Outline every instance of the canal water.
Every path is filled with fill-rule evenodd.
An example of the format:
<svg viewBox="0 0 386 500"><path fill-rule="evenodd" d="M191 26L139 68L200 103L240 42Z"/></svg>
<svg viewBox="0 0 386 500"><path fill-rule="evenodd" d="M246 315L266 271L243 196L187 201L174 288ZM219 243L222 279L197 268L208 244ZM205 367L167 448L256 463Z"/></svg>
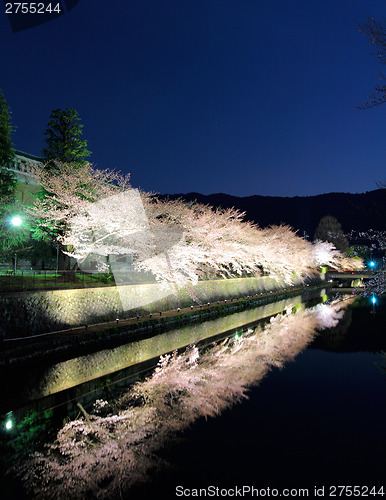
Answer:
<svg viewBox="0 0 386 500"><path fill-rule="evenodd" d="M345 315L336 327L321 331L311 344L297 356L295 362L286 364L283 369L274 369L249 391L249 399L223 412L220 418L198 421L164 452L164 457L170 465L149 485L148 498L157 491L164 491L171 498L184 489L192 494L195 488L232 494L245 485L246 498L252 485L265 497L270 489L277 489L279 494L286 489L297 491L304 487L312 498L316 489L325 496L346 496L342 489L335 490L335 486L360 486L355 492L381 499L382 493L386 494L385 484L386 416L386 306L384 298L373 307L367 299L361 299L347 309ZM135 490L138 497L144 490L142 486Z"/></svg>
<svg viewBox="0 0 386 500"><path fill-rule="evenodd" d="M289 306L298 309L327 300L326 288L314 287L289 298L275 299L269 296L261 300L253 308L253 301L249 308L236 312L221 315L213 319L199 322L195 321L174 329L170 328L160 333L150 333L120 346L57 362L42 362L31 364L28 369L12 368L12 365L2 369L0 376L7 379L7 384L0 385L0 415L13 410L13 418L19 420L26 411L39 409L40 411L60 406L64 415L72 413L74 402L79 401L85 405L95 400L99 388L108 386L112 391L117 384L123 386L132 382L132 376L151 367L155 367L161 355L189 346L211 342L217 338L230 336L246 330L282 312Z"/></svg>
<svg viewBox="0 0 386 500"><path fill-rule="evenodd" d="M380 492L384 478L386 402L386 352L385 330L386 310L384 299L379 299L375 306L366 299L359 299L344 307L331 328L319 328L329 325L327 310L317 309L318 319L299 310L300 303L291 309L284 303L273 314L285 310L286 314L270 324L266 336L261 328L257 334L250 315L246 321L247 327L238 334L235 324L223 331L233 334L227 345L222 339L216 348L207 347L203 355L205 370L196 372L196 380L190 372L194 373L195 353L174 360L177 370L173 371L173 359L166 363L142 390L141 398L122 396L122 388L109 400L104 414L102 409L108 394L99 400L99 416L112 419L123 414L121 401L128 401L133 408L130 419L146 395L156 400L159 388L177 386L173 400L147 416L146 425L121 455L111 452L120 436L110 419L109 436L93 443L83 460L76 455L70 467L53 469L47 480L53 482L60 473L64 477L52 489L40 490L41 498L65 498L71 490L63 486L72 467L77 464L79 470L72 469L72 475L91 485L88 491L73 490L71 498L95 498L100 491L102 498L176 498L183 494L193 496L201 490L201 496L217 492L219 496L234 495L242 490L247 498L252 487L262 495L268 496L269 489L279 494L285 489L307 489L311 498L315 489L327 496L335 486L359 486L362 494ZM25 492L20 483L9 480L5 483L4 498L34 498L32 491ZM105 455L110 468L105 477L95 472L103 464ZM36 461L27 462L26 469L31 478L31 470L44 471ZM198 392L203 386L206 392L198 396L198 405L186 394ZM105 451L99 456L92 455L105 438ZM211 406L219 399L219 415L211 416ZM237 392L244 383L248 398L238 397ZM68 454L68 439L60 450ZM196 341L202 340L202 335L195 331ZM182 365L185 374L180 376L178 370ZM184 421L189 412L194 416ZM122 436L128 430L122 426ZM84 364L77 361L77 369ZM134 455L126 455L133 448ZM158 415L164 415L166 424ZM94 470L95 479L89 477ZM136 479L131 482L129 473ZM87 366L80 372L87 373Z"/></svg>

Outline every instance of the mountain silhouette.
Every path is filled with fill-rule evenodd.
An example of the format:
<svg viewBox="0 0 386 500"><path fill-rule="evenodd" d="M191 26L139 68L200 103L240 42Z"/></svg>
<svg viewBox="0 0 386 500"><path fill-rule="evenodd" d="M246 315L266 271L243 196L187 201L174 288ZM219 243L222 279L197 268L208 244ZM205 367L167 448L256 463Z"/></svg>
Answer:
<svg viewBox="0 0 386 500"><path fill-rule="evenodd" d="M344 231L386 230L386 188L358 194L344 193L330 193L313 196L277 197L255 195L246 197L239 197L221 193L206 195L194 192L185 194L158 195L159 198L181 199L187 201L194 201L215 207L234 208L246 213L245 218L255 223L262 228L272 225L286 224L298 231L299 236L303 236L305 231L312 239L315 230L321 218L328 215L334 216L341 224Z"/></svg>

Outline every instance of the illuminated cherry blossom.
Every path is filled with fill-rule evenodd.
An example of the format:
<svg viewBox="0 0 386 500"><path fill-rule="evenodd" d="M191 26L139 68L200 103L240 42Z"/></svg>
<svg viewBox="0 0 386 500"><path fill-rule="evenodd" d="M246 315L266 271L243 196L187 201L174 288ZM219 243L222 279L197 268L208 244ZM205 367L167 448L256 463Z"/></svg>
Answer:
<svg viewBox="0 0 386 500"><path fill-rule="evenodd" d="M317 242L313 245L297 235L290 227L283 225L263 229L244 219L245 214L235 209L217 209L197 203L187 203L180 200L159 200L156 196L131 188L128 178L106 171L97 171L87 164L75 170L65 165L59 165L57 171L49 174L43 169L37 171L40 183L50 195L39 199L31 210L41 227L55 233L58 241L66 247L66 253L78 260L80 267L87 257L92 256L101 271L109 269L109 255L130 256L136 270L152 273L159 282L174 283L179 286L197 283L199 278L230 277L268 273L272 278L279 277L291 285L298 279L306 279L317 272L322 264L338 268L346 266L347 262L331 243Z"/></svg>

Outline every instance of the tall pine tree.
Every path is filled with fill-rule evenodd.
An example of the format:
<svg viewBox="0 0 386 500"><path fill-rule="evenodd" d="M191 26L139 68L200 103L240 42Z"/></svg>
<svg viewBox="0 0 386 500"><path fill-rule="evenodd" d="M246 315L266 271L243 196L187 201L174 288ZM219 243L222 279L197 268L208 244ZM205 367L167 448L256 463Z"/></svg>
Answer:
<svg viewBox="0 0 386 500"><path fill-rule="evenodd" d="M87 147L87 141L81 138L83 125L79 123L80 119L77 111L71 108L63 110L59 109L53 110L45 134L46 148L43 149L43 156L47 162L46 164L48 168L55 168L55 161L71 165L75 168L80 165L82 165L86 162L86 158L91 154Z"/></svg>
<svg viewBox="0 0 386 500"><path fill-rule="evenodd" d="M62 168L70 168L75 170L85 165L87 157L91 154L87 147L87 141L81 138L83 125L80 123L80 119L77 110L70 108L64 110L60 109L53 110L45 133L45 138L46 148L43 149L43 156L46 161L45 168L53 173L60 172ZM61 244L59 258L59 269L66 271L65 274L65 279L72 280L76 280L76 274L70 272L71 263L69 257L65 252L66 248ZM52 196L52 194L44 191L42 196Z"/></svg>
<svg viewBox="0 0 386 500"><path fill-rule="evenodd" d="M17 182L13 174L5 167L9 167L12 163L15 157L14 149L12 145L11 136L13 129L11 122L11 112L8 104L6 101L2 90L0 88L0 199L14 197L15 190Z"/></svg>

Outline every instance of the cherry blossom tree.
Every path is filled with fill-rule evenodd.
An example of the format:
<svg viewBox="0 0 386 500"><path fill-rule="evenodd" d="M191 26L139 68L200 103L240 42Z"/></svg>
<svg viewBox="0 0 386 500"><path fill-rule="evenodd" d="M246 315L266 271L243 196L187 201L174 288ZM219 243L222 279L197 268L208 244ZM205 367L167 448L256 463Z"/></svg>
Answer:
<svg viewBox="0 0 386 500"><path fill-rule="evenodd" d="M162 223L175 225L182 228L185 241L185 252L176 252L176 262L184 262L185 268L193 266L197 275L208 277L219 275L225 278L245 274L259 274L259 269L263 268L273 277L282 277L289 283L293 283L295 277L308 278L323 264L333 265L339 268L345 265L343 257L332 244L328 245L318 242L313 245L301 238L289 227L283 225L262 229L244 219L245 214L233 209L221 210L195 203L186 204L180 200L167 201L151 200L151 204L146 209L150 214L149 219L162 227Z"/></svg>
<svg viewBox="0 0 386 500"><path fill-rule="evenodd" d="M75 169L69 164L55 162L55 169L48 170L43 166L34 166L34 174L43 190L32 207L27 207L26 211L34 218L34 232L56 240L61 247L62 252L65 253L65 237L69 230L70 221L75 217L84 212L87 206L102 198L110 196L129 186L129 176L123 176L118 172L94 169L90 163L79 164ZM67 258L67 268L70 262Z"/></svg>
<svg viewBox="0 0 386 500"><path fill-rule="evenodd" d="M88 163L75 171L64 164L52 175L43 170L39 174L40 183L52 196L40 199L31 210L38 218L42 227L54 232L59 242L66 246L68 255L77 258L80 266L90 254L96 259L100 269L107 269L109 255L131 255L136 269L152 273L158 281L184 286L190 283L196 284L199 278L228 277L247 275L259 275L261 268L273 277L280 277L290 284L297 278L305 279L315 273L321 264L341 266L341 256L332 245L328 246L318 242L314 245L297 236L291 228L283 225L262 229L244 219L245 214L233 209L216 209L197 203L186 203L180 200L163 200L131 188L128 179L107 171L96 171Z"/></svg>
<svg viewBox="0 0 386 500"><path fill-rule="evenodd" d="M69 221L74 217L84 212L87 206L91 203L114 194L130 186L129 176L121 176L118 172L94 169L88 162L74 169L70 164L56 162L56 168L52 171L48 171L43 167L35 167L34 172L39 184L45 191L36 201L29 212L37 217L43 230L56 234L60 234L67 229Z"/></svg>
<svg viewBox="0 0 386 500"><path fill-rule="evenodd" d="M258 269L262 266L274 276L284 277L288 282L292 282L295 276L310 276L315 269L311 245L297 236L289 227L283 226L261 230L252 224L243 220L243 214L235 210L214 210L210 207L197 204L186 204L180 201L161 201L126 192L90 206L87 213L73 220L72 230L66 241L80 252L74 255L81 259L93 248L93 252L103 255L112 253L136 255L136 264L138 268L151 272L161 281L174 282L181 285L189 281L195 283L199 277L209 278L215 276L228 277L259 273Z"/></svg>
<svg viewBox="0 0 386 500"><path fill-rule="evenodd" d="M362 270L364 267L363 260L359 258L353 257L348 257L338 251L332 243L325 241L321 241L315 240L313 247L313 254L316 266L329 266L333 268L342 269L351 269Z"/></svg>

